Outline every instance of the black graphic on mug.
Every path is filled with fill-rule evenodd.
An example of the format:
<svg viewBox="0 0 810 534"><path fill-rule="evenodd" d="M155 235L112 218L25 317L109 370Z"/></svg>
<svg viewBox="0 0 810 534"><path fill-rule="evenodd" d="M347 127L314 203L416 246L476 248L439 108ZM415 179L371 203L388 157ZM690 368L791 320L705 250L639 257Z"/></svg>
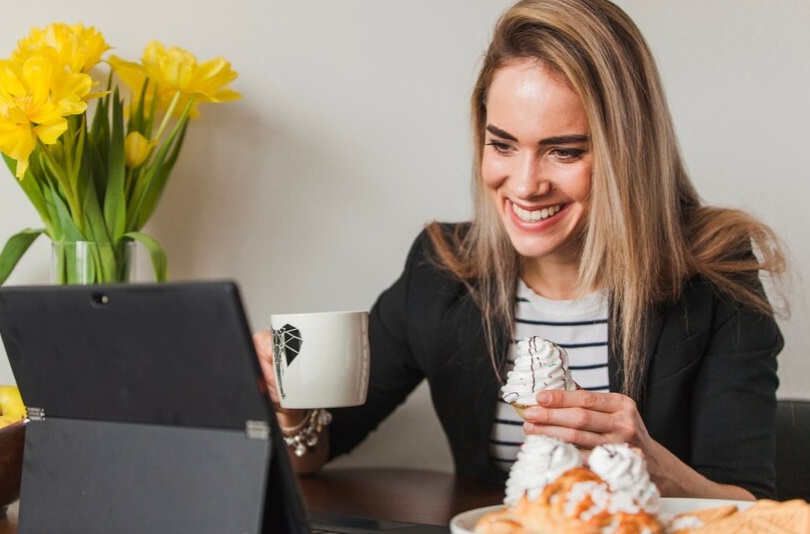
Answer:
<svg viewBox="0 0 810 534"><path fill-rule="evenodd" d="M292 361L299 355L302 342L302 338L299 329L289 324L285 324L282 328L272 331L273 343L273 350L277 380L277 390L281 398L285 398L282 375L284 371L282 364L282 357L286 362L286 366L291 365Z"/></svg>

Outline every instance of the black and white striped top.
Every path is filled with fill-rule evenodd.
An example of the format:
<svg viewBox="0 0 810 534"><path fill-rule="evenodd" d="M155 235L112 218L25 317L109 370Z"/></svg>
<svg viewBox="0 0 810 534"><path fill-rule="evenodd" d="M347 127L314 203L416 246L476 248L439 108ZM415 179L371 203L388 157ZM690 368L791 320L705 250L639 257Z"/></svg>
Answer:
<svg viewBox="0 0 810 534"><path fill-rule="evenodd" d="M566 301L555 301L540 297L520 280L517 291L515 335L509 356L509 365L513 365L516 355L518 341L533 336L538 336L556 343L568 352L569 364L573 379L583 389L608 392L609 388L608 373L608 312L607 301L602 292L596 292L580 300ZM490 438L490 457L506 471L514 463L520 445L525 435L522 429L523 421L510 405L498 398L495 417Z"/></svg>

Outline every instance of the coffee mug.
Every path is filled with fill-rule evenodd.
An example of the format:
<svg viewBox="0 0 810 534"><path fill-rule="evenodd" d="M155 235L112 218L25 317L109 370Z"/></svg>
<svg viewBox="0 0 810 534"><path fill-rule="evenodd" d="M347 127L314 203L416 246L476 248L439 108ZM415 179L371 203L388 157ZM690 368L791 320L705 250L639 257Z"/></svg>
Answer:
<svg viewBox="0 0 810 534"><path fill-rule="evenodd" d="M273 314L270 319L273 342L274 368L276 380L276 390L282 408L325 408L362 405L365 401L369 374L368 313L364 311L281 314Z"/></svg>

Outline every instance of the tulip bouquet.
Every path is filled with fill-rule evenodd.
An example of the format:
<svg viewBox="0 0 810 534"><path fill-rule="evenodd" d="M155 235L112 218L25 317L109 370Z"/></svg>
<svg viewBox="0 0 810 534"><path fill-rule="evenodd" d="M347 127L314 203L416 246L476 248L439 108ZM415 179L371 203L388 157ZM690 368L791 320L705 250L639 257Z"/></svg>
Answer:
<svg viewBox="0 0 810 534"><path fill-rule="evenodd" d="M190 119L197 116L200 102L218 103L237 99L240 95L226 86L238 77L227 61L220 57L200 63L186 50L149 41L139 62L130 62L114 55L102 59L111 48L97 29L79 24L54 23L44 28L33 28L8 58L0 61L0 150L8 166L45 225L41 229L26 229L10 237L0 253L0 285L4 282L28 248L40 234L46 234L54 244L84 242L96 244L91 253L88 279L78 280L70 257L56 263L58 282L102 283L125 280L123 256L128 245L135 241L148 250L157 281L167 279L166 253L157 240L141 231L158 204L181 149Z"/></svg>

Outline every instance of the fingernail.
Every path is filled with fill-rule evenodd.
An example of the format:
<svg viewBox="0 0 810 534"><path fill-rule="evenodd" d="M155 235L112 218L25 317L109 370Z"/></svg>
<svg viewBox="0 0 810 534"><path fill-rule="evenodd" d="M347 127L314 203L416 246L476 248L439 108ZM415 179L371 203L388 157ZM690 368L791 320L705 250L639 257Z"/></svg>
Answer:
<svg viewBox="0 0 810 534"><path fill-rule="evenodd" d="M539 392L536 396L536 397L538 404L545 404L551 401L551 396L549 393L545 392Z"/></svg>

